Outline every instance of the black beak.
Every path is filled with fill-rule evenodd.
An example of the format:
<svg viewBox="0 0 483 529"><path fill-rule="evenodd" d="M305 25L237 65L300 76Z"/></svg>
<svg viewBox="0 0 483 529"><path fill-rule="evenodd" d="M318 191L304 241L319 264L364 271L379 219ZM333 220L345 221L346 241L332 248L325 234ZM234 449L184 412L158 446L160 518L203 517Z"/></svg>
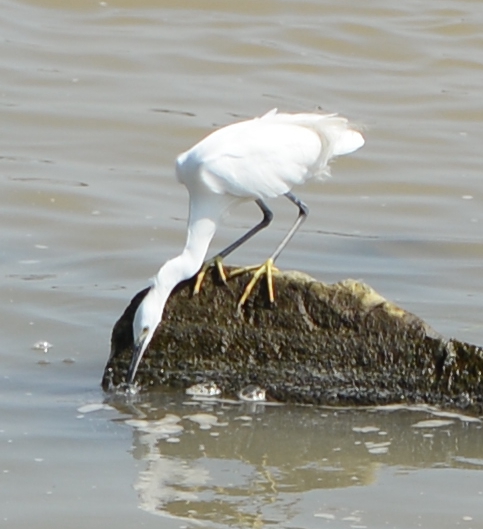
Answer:
<svg viewBox="0 0 483 529"><path fill-rule="evenodd" d="M127 384L131 385L133 382L140 362L143 355L143 341L139 344L133 346L133 353L130 365L127 374L126 381L127 379Z"/></svg>

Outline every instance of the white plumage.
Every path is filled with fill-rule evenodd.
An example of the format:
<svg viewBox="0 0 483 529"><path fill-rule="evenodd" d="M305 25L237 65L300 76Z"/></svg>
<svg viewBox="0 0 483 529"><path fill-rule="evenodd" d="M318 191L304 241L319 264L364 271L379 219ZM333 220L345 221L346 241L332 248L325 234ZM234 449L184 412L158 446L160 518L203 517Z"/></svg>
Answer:
<svg viewBox="0 0 483 529"><path fill-rule="evenodd" d="M303 184L311 178L317 178L330 174L328 164L331 157L353 152L363 145L364 141L361 134L351 128L347 120L336 115L308 114L278 114L275 109L259 118L233 124L217 130L177 158L177 173L179 181L188 187L204 184L211 192L218 194L228 194L238 198L261 199L272 198L283 194L291 190L293 186Z"/></svg>
<svg viewBox="0 0 483 529"><path fill-rule="evenodd" d="M284 195L299 207L299 217L290 231L267 261L255 275L242 298L244 302L259 275L266 272L270 282L273 263L308 213L307 207L291 193L291 189L310 180L330 175L329 162L333 157L350 153L360 148L365 143L362 135L350 125L345 118L332 114L301 113L297 114L278 113L276 108L261 117L233 124L215 131L177 158L176 167L177 178L189 190L190 202L186 245L182 253L162 266L153 280L153 284L136 312L133 323L134 352L127 378L129 384L133 381L140 361L161 319L165 304L172 290L178 283L195 275L201 268L218 223L224 212L237 203L248 200L255 201L264 214L263 220L242 237L217 255L213 261L219 261L271 222L272 215L263 200Z"/></svg>

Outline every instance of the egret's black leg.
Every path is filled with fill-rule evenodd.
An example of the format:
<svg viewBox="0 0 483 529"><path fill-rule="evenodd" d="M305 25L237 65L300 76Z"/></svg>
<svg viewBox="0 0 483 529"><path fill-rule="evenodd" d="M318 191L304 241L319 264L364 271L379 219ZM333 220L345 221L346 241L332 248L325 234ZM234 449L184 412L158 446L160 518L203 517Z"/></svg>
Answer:
<svg viewBox="0 0 483 529"><path fill-rule="evenodd" d="M274 269L274 263L287 244L301 225L305 220L309 211L305 203L303 202L290 192L289 192L284 195L299 208L299 214L295 222L292 227L267 261L257 269L255 271L252 278L245 288L244 292L238 304L239 311L248 298L251 292L261 276L265 274L267 278L268 290L270 302L273 303L274 299L274 295L272 273Z"/></svg>
<svg viewBox="0 0 483 529"><path fill-rule="evenodd" d="M261 199L258 199L254 202L261 208L263 215L263 219L246 233L212 258L204 263L197 277L196 283L192 294L198 294L201 288L201 285L208 269L214 264L217 268L220 276L223 281L226 282L226 275L223 268L222 260L260 231L269 225L273 218L273 213Z"/></svg>
<svg viewBox="0 0 483 529"><path fill-rule="evenodd" d="M284 195L299 208L299 214L294 224L280 244L276 249L270 258L274 261L276 260L287 244L291 239L300 226L306 219L308 215L309 211L307 205L290 192L289 192Z"/></svg>
<svg viewBox="0 0 483 529"><path fill-rule="evenodd" d="M226 248L220 252L214 258L218 257L222 259L226 257L240 246L247 241L257 233L268 226L271 222L273 218L273 213L268 207L260 198L255 201L258 206L259 206L263 213L263 218L260 223L255 226L244 235Z"/></svg>

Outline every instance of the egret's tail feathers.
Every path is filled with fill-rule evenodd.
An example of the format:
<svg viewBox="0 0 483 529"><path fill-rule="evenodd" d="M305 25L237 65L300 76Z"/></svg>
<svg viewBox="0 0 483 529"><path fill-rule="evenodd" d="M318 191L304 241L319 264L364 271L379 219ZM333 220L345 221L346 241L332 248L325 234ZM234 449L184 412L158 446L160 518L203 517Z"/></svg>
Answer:
<svg viewBox="0 0 483 529"><path fill-rule="evenodd" d="M363 146L365 142L363 137L361 133L355 130L351 129L347 129L338 136L334 142L333 147L333 154L336 156L343 155L351 153L355 151Z"/></svg>
<svg viewBox="0 0 483 529"><path fill-rule="evenodd" d="M277 109L275 108L263 115L260 119L268 120L279 123L285 123L309 128L317 133L321 138L323 144L326 145L328 158L341 155L348 154L355 151L364 145L364 139L361 133L353 128L346 118L333 114L300 113L296 114L277 113Z"/></svg>

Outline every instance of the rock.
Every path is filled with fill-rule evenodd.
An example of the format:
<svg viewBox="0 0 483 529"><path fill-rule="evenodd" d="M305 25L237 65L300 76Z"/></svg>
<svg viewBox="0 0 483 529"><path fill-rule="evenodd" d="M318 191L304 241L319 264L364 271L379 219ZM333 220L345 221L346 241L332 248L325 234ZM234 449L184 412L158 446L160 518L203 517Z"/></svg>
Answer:
<svg viewBox="0 0 483 529"><path fill-rule="evenodd" d="M327 285L299 272L275 273L276 300L272 307L268 301L265 281L260 283L238 315L236 305L247 282L247 275L235 277L226 285L220 284L214 272L207 275L200 294L192 297L193 279L178 285L168 301L163 318L139 366L135 380L141 388L188 387L198 383L212 382L221 388L224 397L234 397L246 386L253 384L265 389L267 400L313 404L344 405L370 405L396 403L425 403L460 409L477 414L483 413L483 348L442 337L419 318L386 300L367 285L353 280ZM113 329L110 357L106 366L102 383L104 390L110 390L123 383L132 354L132 318L147 289L135 296Z"/></svg>

